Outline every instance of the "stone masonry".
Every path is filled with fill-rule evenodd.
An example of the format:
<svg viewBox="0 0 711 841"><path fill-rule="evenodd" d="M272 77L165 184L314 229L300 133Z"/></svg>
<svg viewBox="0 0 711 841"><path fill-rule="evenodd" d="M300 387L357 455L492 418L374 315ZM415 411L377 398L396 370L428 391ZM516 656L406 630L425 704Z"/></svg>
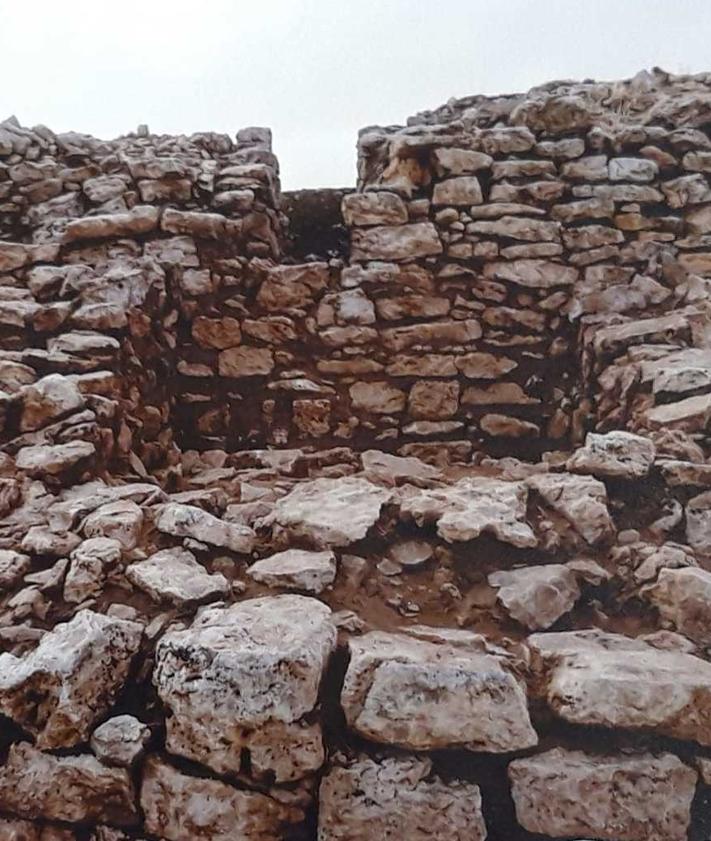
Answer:
<svg viewBox="0 0 711 841"><path fill-rule="evenodd" d="M553 82L514 96L459 98L397 126L363 128L359 136L357 188L282 195L268 128L167 137L141 130L113 141L0 122L0 841L346 841L376 838L448 841L704 841L711 829L711 74L673 76L656 69L617 83Z"/></svg>

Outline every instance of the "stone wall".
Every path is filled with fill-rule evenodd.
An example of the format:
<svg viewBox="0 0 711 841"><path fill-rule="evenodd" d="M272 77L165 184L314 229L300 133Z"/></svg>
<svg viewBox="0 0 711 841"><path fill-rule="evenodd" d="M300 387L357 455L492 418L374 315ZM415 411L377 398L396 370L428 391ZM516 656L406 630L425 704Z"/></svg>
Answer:
<svg viewBox="0 0 711 841"><path fill-rule="evenodd" d="M357 839L703 841L711 830L711 525L709 287L711 276L711 76L671 77L656 70L619 83L554 83L514 97L457 99L395 127L365 129L360 135L358 190L305 191L282 198L267 129L163 138L146 130L109 142L4 122L0 134L0 841L353 841Z"/></svg>

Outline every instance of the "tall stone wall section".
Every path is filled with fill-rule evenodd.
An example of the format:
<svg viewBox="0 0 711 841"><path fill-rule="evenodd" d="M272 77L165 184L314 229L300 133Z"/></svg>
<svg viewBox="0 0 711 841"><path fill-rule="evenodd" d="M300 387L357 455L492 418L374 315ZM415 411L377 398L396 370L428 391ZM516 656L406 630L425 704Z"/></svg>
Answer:
<svg viewBox="0 0 711 841"><path fill-rule="evenodd" d="M352 841L375 838L446 841L701 841L708 836L711 789L711 522L709 294L711 275L711 75L671 77L656 70L619 83L552 83L519 96L455 100L396 127L364 129L359 138L359 188L337 192L343 215L334 219L334 196L292 196L287 207L315 208L324 236L303 218L289 236L268 130L164 138L142 130L111 142L0 123L0 841Z"/></svg>

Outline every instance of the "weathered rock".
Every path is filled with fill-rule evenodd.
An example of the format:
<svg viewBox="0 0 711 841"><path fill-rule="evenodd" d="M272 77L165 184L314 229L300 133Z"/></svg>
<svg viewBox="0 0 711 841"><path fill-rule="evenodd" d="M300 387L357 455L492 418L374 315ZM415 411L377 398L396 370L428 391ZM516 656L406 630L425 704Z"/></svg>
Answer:
<svg viewBox="0 0 711 841"><path fill-rule="evenodd" d="M552 625L573 607L580 596L580 592L575 575L568 567L560 564L549 564L493 573L489 575L488 581L491 586L498 588L497 599L513 619L532 630L546 629Z"/></svg>
<svg viewBox="0 0 711 841"><path fill-rule="evenodd" d="M199 604L224 598L230 593L230 584L222 574L209 574L190 551L176 548L163 550L155 553L145 560L134 563L126 568L126 576L131 583L148 594L157 601L166 601L180 607Z"/></svg>
<svg viewBox="0 0 711 841"><path fill-rule="evenodd" d="M381 509L392 497L393 491L373 484L362 477L346 477L337 479L324 478L298 484L289 494L277 501L272 518L273 522L296 538L305 538L318 547L344 547L364 538L380 517Z"/></svg>
<svg viewBox="0 0 711 841"><path fill-rule="evenodd" d="M483 200L480 183L475 176L459 176L447 179L435 185L432 201L434 205L474 205L481 204Z"/></svg>
<svg viewBox="0 0 711 841"><path fill-rule="evenodd" d="M109 719L95 729L91 736L90 745L95 755L105 764L129 768L142 756L151 734L150 729L136 718L130 715L120 715Z"/></svg>
<svg viewBox="0 0 711 841"><path fill-rule="evenodd" d="M0 769L0 809L30 820L44 819L79 824L90 822L105 822L121 826L131 826L139 822L132 782L127 772L122 769L106 767L93 756L86 755L61 757L43 753L27 743L14 743L10 748L7 761Z"/></svg>
<svg viewBox="0 0 711 841"><path fill-rule="evenodd" d="M87 741L93 725L108 709L122 686L142 637L142 627L136 623L82 610L70 622L61 624L44 636L36 649L21 659L8 653L0 654L0 712L34 735L37 746L43 748L70 747Z"/></svg>
<svg viewBox="0 0 711 841"><path fill-rule="evenodd" d="M690 499L686 506L686 529L688 542L697 552L711 553L711 491L707 491Z"/></svg>
<svg viewBox="0 0 711 841"><path fill-rule="evenodd" d="M347 226L394 225L405 224L408 220L407 210L403 200L396 194L382 191L366 193L352 193L344 196L341 206L344 220Z"/></svg>
<svg viewBox="0 0 711 841"><path fill-rule="evenodd" d="M39 429L60 418L84 408L85 402L76 383L60 374L49 374L36 382L23 388L20 393L22 397L22 415L20 421L20 431L30 431Z"/></svg>
<svg viewBox="0 0 711 841"><path fill-rule="evenodd" d="M573 473L590 474L602 478L615 478L638 479L647 475L655 459L656 449L653 442L647 438L620 430L602 434L589 433L586 438L585 447L578 449L566 463L566 469Z"/></svg>
<svg viewBox="0 0 711 841"><path fill-rule="evenodd" d="M125 550L131 550L137 546L144 520L141 507L131 500L124 500L120 499L101 506L88 515L82 524L83 533L88 537L104 537L117 540Z"/></svg>
<svg viewBox="0 0 711 841"><path fill-rule="evenodd" d="M14 550L4 549L0 551L0 592L8 591L18 584L22 578L30 570L30 558L26 555Z"/></svg>
<svg viewBox="0 0 711 841"><path fill-rule="evenodd" d="M237 553L249 554L254 546L255 536L253 530L248 527L226 522L195 506L172 502L159 507L154 526L160 531L180 538L191 538L210 545L225 548Z"/></svg>
<svg viewBox="0 0 711 841"><path fill-rule="evenodd" d="M158 226L160 212L158 208L147 205L140 205L125 213L121 213L102 215L73 220L68 223L65 230L64 239L68 242L145 234L155 230Z"/></svg>
<svg viewBox="0 0 711 841"><path fill-rule="evenodd" d="M346 764L339 764L329 770L322 780L319 795L319 841L367 841L373 838L404 837L411 841L485 841L486 829L481 811L481 796L477 785L455 781L446 783L432 774L431 763L425 759L410 757L387 758L379 762L363 757Z"/></svg>
<svg viewBox="0 0 711 841"><path fill-rule="evenodd" d="M140 798L147 833L171 841L227 841L239 838L248 841L281 841L289 824L302 818L300 810L283 805L276 800L261 793L237 789L221 781L186 775L154 756L146 762Z"/></svg>
<svg viewBox="0 0 711 841"><path fill-rule="evenodd" d="M361 735L371 740L417 750L464 747L470 750L497 753L527 748L537 744L537 736L530 723L524 688L496 657L447 644L431 642L402 635L375 631L349 641L350 660L342 691L341 702L349 726Z"/></svg>
<svg viewBox="0 0 711 841"><path fill-rule="evenodd" d="M685 841L690 821L690 811L697 778L696 772L669 753L656 756L651 754L602 756L557 748L547 752L513 761L508 768L518 822L528 831L554 837L588 836L613 841Z"/></svg>
<svg viewBox="0 0 711 841"><path fill-rule="evenodd" d="M206 608L188 630L166 633L157 646L154 682L159 695L170 711L166 744L169 751L203 763L219 773L240 772L243 748L249 749L253 738L261 751L262 770L275 772L278 780L296 779L319 767L324 760L318 727L302 729L301 720L312 712L318 701L319 685L337 635L328 608L318 600L296 595L282 595L244 601L226 608ZM267 747L272 746L276 766L269 768Z"/></svg>
<svg viewBox="0 0 711 841"><path fill-rule="evenodd" d="M111 538L98 537L85 540L71 552L70 563L64 582L63 596L66 601L78 604L101 593L108 571L120 562L122 551L122 546L120 542Z"/></svg>
<svg viewBox="0 0 711 841"><path fill-rule="evenodd" d="M555 511L563 516L588 544L594 545L610 539L615 531L607 506L607 494L604 484L590 477L576 476L568 474L542 474L530 477L527 481L528 486L541 496L544 502Z"/></svg>
<svg viewBox="0 0 711 841"><path fill-rule="evenodd" d="M66 444L30 446L19 450L16 459L16 466L34 478L55 478L83 463L87 464L96 454L95 446L89 442L73 441Z"/></svg>
<svg viewBox="0 0 711 841"><path fill-rule="evenodd" d="M521 483L482 478L465 478L445 487L429 490L408 489L400 498L401 517L412 519L420 526L436 522L438 534L449 542L471 540L487 532L502 541L518 547L532 547L537 545L536 536L526 521L527 488Z"/></svg>
<svg viewBox="0 0 711 841"><path fill-rule="evenodd" d="M407 397L405 392L385 381L355 382L350 388L349 392L354 409L358 409L375 414L390 414L399 412L405 409Z"/></svg>
<svg viewBox="0 0 711 841"><path fill-rule="evenodd" d="M620 635L591 631L533 634L528 640L529 646L541 656L547 674L545 696L550 708L564 720L573 724L648 730L681 739L693 740L705 745L711 744L711 664L693 655L658 650L642 642Z"/></svg>
<svg viewBox="0 0 711 841"><path fill-rule="evenodd" d="M421 222L392 227L388 226L380 226L363 229L354 229L352 233L351 259L355 261L381 260L390 261L406 260L429 255L436 255L442 252L442 245L436 228L430 222Z"/></svg>
<svg viewBox="0 0 711 841"><path fill-rule="evenodd" d="M334 554L329 551L317 552L295 549L288 549L256 562L247 569L247 574L256 581L274 587L297 590L315 594L320 593L334 582L337 568Z"/></svg>
<svg viewBox="0 0 711 841"><path fill-rule="evenodd" d="M699 644L705 646L711 645L711 572L694 567L676 569L666 568L661 569L656 583L647 589L645 594L658 609L662 618L671 624L677 631Z"/></svg>

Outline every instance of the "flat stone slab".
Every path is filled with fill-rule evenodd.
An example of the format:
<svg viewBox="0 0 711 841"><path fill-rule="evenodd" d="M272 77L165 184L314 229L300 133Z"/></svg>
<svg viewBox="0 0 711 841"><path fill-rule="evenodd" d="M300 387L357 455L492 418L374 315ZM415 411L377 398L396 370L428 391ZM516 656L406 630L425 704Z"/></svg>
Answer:
<svg viewBox="0 0 711 841"><path fill-rule="evenodd" d="M535 745L538 740L529 717L525 689L497 657L442 642L434 642L398 634L375 631L349 641L350 660L343 687L341 702L349 726L362 736L374 741L416 750L462 747L470 750L497 753L523 749Z"/></svg>
<svg viewBox="0 0 711 841"><path fill-rule="evenodd" d="M145 560L134 563L127 567L125 574L129 581L157 601L166 601L178 606L203 603L226 597L230 592L230 584L222 574L211 574L199 563L191 552L178 548L159 551Z"/></svg>
<svg viewBox="0 0 711 841"><path fill-rule="evenodd" d="M561 718L573 724L651 731L680 739L695 741L704 746L711 746L711 663L690 654L656 649L644 642L621 635L591 630L530 635L526 643L541 659L544 672L544 694L549 707Z"/></svg>
<svg viewBox="0 0 711 841"><path fill-rule="evenodd" d="M403 756L375 761L367 757L361 757L349 763L335 765L322 779L319 795L319 841L369 841L373 839L400 838L410 841L485 841L486 829L481 810L481 796L478 786L460 781L445 782L433 775L430 761L424 758Z"/></svg>
<svg viewBox="0 0 711 841"><path fill-rule="evenodd" d="M201 762L219 773L240 772L242 765L242 749L251 747L253 738L258 746L258 762L265 772L276 762L281 778L292 778L320 766L323 756L319 729L306 729L302 720L316 708L321 679L336 639L336 630L330 618L331 610L317 599L289 594L247 600L227 607L204 608L188 630L167 632L158 643L153 680L159 695L171 714L168 718L166 746L170 752Z"/></svg>
<svg viewBox="0 0 711 841"><path fill-rule="evenodd" d="M567 470L573 473L590 474L600 478L640 479L647 475L654 461L656 450L654 443L647 438L625 431L617 430L604 434L589 433L586 438L585 446L574 453L566 464Z"/></svg>
<svg viewBox="0 0 711 841"><path fill-rule="evenodd" d="M247 574L256 581L270 586L303 591L318 594L335 581L337 568L335 555L330 551L319 552L296 549L289 549L256 562L247 569Z"/></svg>
<svg viewBox="0 0 711 841"><path fill-rule="evenodd" d="M93 756L87 755L61 757L42 752L25 741L11 745L7 760L0 768L0 810L32 820L42 819L72 823L107 823L120 826L132 826L138 822L135 794L129 773L123 769L107 767Z"/></svg>
<svg viewBox="0 0 711 841"><path fill-rule="evenodd" d="M436 522L438 534L449 543L474 539L485 533L492 535L501 541L519 547L535 547L538 541L535 534L526 521L526 506L528 490L524 483L508 482L490 478L466 477L447 487L420 490L410 487L404 488L399 497L401 519L412 519L420 526Z"/></svg>
<svg viewBox="0 0 711 841"><path fill-rule="evenodd" d="M334 479L322 478L299 484L288 494L277 501L272 518L273 522L294 536L306 538L319 547L344 547L364 538L380 517L381 509L393 497L393 491L374 484L362 477L355 476Z"/></svg>
<svg viewBox="0 0 711 841"><path fill-rule="evenodd" d="M518 822L528 831L555 838L586 837L608 841L686 841L697 778L696 772L669 753L608 756L593 755L557 748L547 752L513 761L508 768Z"/></svg>

